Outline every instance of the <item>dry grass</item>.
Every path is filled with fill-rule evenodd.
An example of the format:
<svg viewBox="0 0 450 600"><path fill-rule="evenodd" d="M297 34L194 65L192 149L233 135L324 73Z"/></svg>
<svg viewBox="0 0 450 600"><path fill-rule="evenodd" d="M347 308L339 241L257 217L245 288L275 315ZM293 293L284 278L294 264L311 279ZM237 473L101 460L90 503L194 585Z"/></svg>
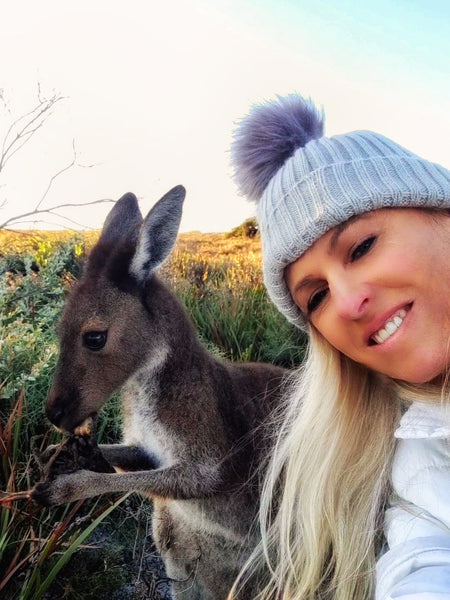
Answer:
<svg viewBox="0 0 450 600"><path fill-rule="evenodd" d="M262 285L261 260L261 247L259 235L252 238L233 236L221 233L204 234L199 232L190 232L179 235L177 244L170 258L163 269L164 275L173 281L180 279L201 288L205 283L223 285L226 279L226 286L230 288L239 288L243 286L257 287ZM43 253L47 255L71 240L75 240L85 253L89 251L98 239L99 231L77 232L68 230L60 231L43 231L39 230L21 231L0 230L0 255L23 254L29 253L34 255Z"/></svg>
<svg viewBox="0 0 450 600"><path fill-rule="evenodd" d="M180 235L175 249L163 270L173 281L181 280L198 288L207 283L216 287L225 287L235 289L246 287L259 287L262 283L261 260L261 246L259 238L242 238L230 237L225 234L203 234L197 232Z"/></svg>
<svg viewBox="0 0 450 600"><path fill-rule="evenodd" d="M260 246L259 235L252 238L236 236L231 236L227 233L203 233L197 231L186 233L180 233L177 246L179 250L197 254L201 252L207 257L214 258L220 255L224 256L233 255L240 251L260 253ZM99 237L100 230L86 231L63 230L59 231L33 230L7 230L0 230L0 251L9 251L26 252L35 250L38 244L45 241L56 244L64 243L76 237L81 239L90 248Z"/></svg>
<svg viewBox="0 0 450 600"><path fill-rule="evenodd" d="M98 238L99 231L83 232L78 232L70 230L56 231L32 230L27 231L21 230L17 231L9 230L0 230L0 255L10 254L35 253L39 248L40 244L46 243L56 247L62 245L72 239L81 239L87 248L91 248Z"/></svg>

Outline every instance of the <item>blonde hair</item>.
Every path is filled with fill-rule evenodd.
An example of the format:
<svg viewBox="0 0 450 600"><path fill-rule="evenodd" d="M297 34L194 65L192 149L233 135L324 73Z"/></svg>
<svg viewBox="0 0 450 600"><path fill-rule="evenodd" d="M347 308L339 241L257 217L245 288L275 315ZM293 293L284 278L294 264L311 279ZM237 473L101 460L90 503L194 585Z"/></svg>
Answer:
<svg viewBox="0 0 450 600"><path fill-rule="evenodd" d="M292 390L286 399L279 416L282 421L266 473L260 509L261 544L249 560L232 593L240 596L239 591L249 580L259 578L256 586L260 591L251 597L256 600L313 600L332 597L336 600L370 599L373 591L373 571L382 524L380 517L389 492L390 467L394 448L394 431L400 416L400 403L389 380L351 361L329 345L317 331L311 330L309 350L305 362L292 383Z"/></svg>
<svg viewBox="0 0 450 600"><path fill-rule="evenodd" d="M376 559L382 548L384 511L391 490L390 475L395 446L394 432L405 407L416 399L448 403L448 396L432 385L414 386L399 383L359 365L333 348L315 329L311 327L309 348L304 364L292 378L290 391L271 425L272 430L277 431L273 452L266 467L259 517L262 541L247 562L229 597L248 598L248 589L252 590L251 600L370 600L374 593L374 574Z"/></svg>

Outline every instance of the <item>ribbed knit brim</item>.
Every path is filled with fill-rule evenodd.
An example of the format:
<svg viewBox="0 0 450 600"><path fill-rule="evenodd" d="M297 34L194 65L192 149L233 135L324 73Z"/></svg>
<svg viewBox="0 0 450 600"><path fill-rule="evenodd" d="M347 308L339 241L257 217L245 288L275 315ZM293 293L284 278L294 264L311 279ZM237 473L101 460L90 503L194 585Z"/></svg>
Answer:
<svg viewBox="0 0 450 600"><path fill-rule="evenodd" d="M286 161L266 187L258 206L258 219L260 226L263 250L263 268L265 284L272 300L289 321L304 329L306 320L294 302L284 280L284 271L287 265L295 261L319 238L330 229L356 215L373 210L390 207L407 207L450 208L450 172L446 169L421 158L381 135L368 131L357 131L329 138L325 137L309 142Z"/></svg>

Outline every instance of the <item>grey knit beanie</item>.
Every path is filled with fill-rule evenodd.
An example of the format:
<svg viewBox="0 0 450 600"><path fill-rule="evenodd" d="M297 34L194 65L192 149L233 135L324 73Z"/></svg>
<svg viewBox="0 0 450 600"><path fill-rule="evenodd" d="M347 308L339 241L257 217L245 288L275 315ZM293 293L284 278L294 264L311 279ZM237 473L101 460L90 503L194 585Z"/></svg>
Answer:
<svg viewBox="0 0 450 600"><path fill-rule="evenodd" d="M236 181L242 193L249 198L258 202L257 214L262 240L264 281L271 299L288 320L301 328L305 328L306 320L293 300L284 279L284 268L298 258L319 238L330 229L354 216L371 210L389 207L423 207L450 208L450 173L447 169L423 159L381 135L368 131L357 131L328 138L323 135L323 115L311 102L298 95L289 95L254 107L238 126L231 149Z"/></svg>

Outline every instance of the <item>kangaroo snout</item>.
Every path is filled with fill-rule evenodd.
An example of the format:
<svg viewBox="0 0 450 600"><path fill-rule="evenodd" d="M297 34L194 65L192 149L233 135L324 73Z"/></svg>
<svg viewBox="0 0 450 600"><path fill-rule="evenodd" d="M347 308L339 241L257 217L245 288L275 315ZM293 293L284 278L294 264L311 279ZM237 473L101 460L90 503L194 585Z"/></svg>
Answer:
<svg viewBox="0 0 450 600"><path fill-rule="evenodd" d="M76 400L76 394L72 393L68 394L57 394L51 390L46 404L45 413L50 422L56 427L61 430L72 432L88 418L94 414L92 413L81 414L79 408L79 404Z"/></svg>
<svg viewBox="0 0 450 600"><path fill-rule="evenodd" d="M57 397L47 401L46 410L45 409L46 415L50 422L57 427L60 427L61 422L65 415L65 408L62 403L61 397Z"/></svg>

